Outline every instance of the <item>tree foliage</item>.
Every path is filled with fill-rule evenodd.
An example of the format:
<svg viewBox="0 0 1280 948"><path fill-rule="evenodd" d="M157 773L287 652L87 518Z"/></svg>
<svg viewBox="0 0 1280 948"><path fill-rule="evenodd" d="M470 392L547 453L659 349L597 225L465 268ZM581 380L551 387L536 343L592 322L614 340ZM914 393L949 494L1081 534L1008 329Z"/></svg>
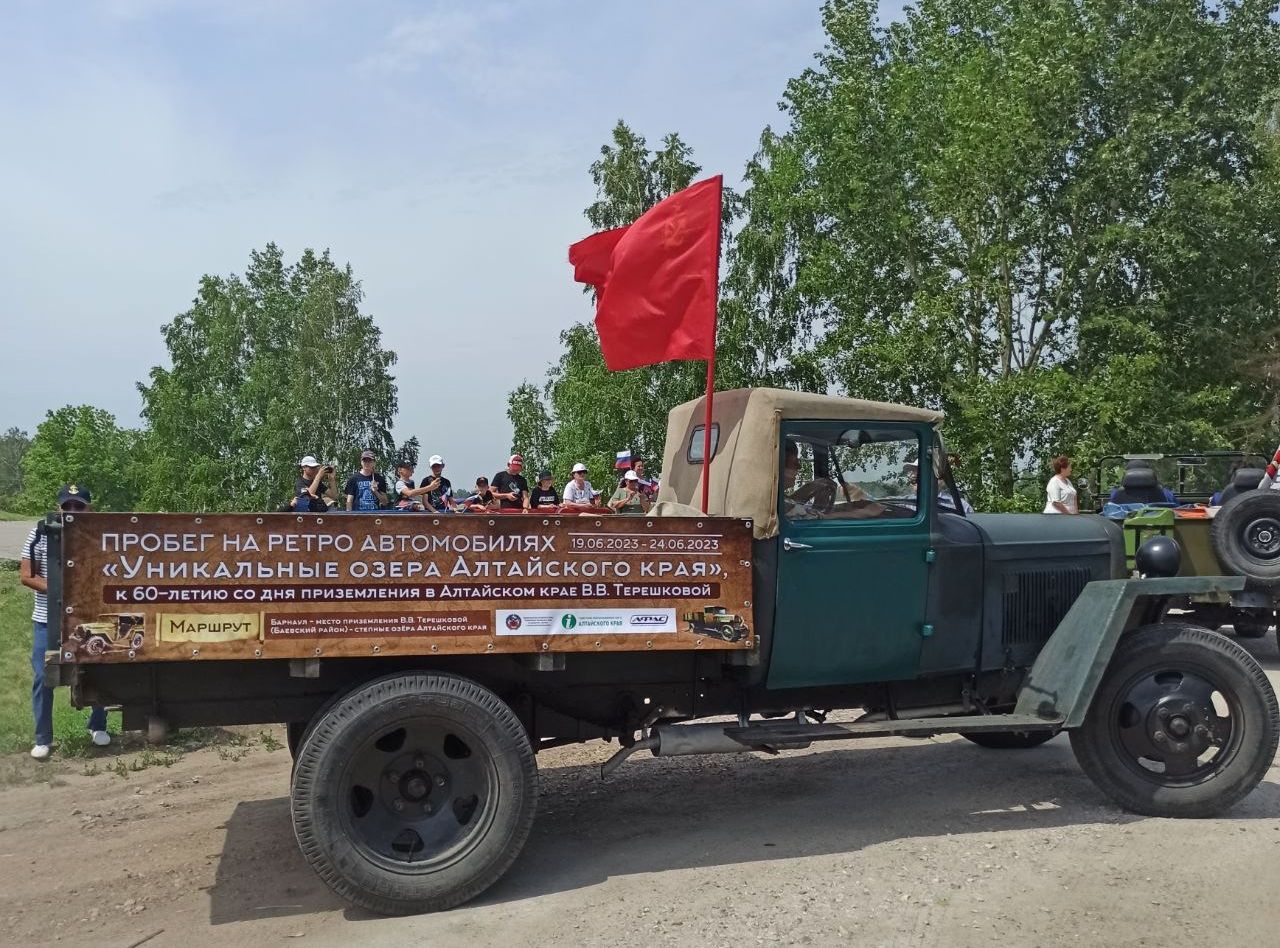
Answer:
<svg viewBox="0 0 1280 948"><path fill-rule="evenodd" d="M95 509L113 511L136 509L139 491L139 471L138 458L141 436L138 431L119 427L114 416L103 410L86 405L68 406L47 412L21 459L23 489L17 505L21 512L36 515L55 509L60 486L70 482L90 490Z"/></svg>
<svg viewBox="0 0 1280 948"><path fill-rule="evenodd" d="M872 0L830 0L823 13L828 42L815 65L789 84L784 103L791 127L779 134L767 131L747 174L750 187L726 285L734 309L762 317L748 322L764 334L741 339L756 354L757 375L820 388L826 379L847 393L943 408L967 478L989 500L1010 496L1018 467L1065 450L1088 457L1116 450L1219 446L1259 409L1259 387L1241 384L1243 358L1263 330L1277 323L1279 208L1275 192L1275 156L1260 145L1260 117L1276 95L1277 29L1264 2L1204 4L1195 0L924 0L901 22L880 30Z"/></svg>
<svg viewBox="0 0 1280 948"><path fill-rule="evenodd" d="M359 452L370 448L386 459L395 448L388 430L398 404L391 368L396 356L381 346L381 334L373 319L360 311L362 291L349 266L338 268L328 255L306 250L296 264L286 264L278 246L253 252L244 276L204 276L191 308L162 328L171 366L152 368L149 384L139 384L148 430L144 503L151 509L176 510L268 509L289 492L298 459L305 453L340 463L339 472L355 469Z"/></svg>
<svg viewBox="0 0 1280 948"><path fill-rule="evenodd" d="M10 427L0 438L0 509L8 509L17 502L22 488L22 474L21 461L31 443L31 439L27 432L15 427Z"/></svg>

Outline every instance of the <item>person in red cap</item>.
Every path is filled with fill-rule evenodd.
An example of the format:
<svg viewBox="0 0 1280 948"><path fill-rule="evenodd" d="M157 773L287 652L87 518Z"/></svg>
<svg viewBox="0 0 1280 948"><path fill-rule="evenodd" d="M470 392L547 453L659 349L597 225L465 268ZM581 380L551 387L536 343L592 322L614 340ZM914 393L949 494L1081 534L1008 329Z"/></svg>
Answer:
<svg viewBox="0 0 1280 948"><path fill-rule="evenodd" d="M521 473L523 466L523 457L518 453L514 453L509 459L506 470L495 475L491 482L491 489L494 497L498 499L501 509L510 510L521 509L528 511L530 507L530 494L528 482Z"/></svg>

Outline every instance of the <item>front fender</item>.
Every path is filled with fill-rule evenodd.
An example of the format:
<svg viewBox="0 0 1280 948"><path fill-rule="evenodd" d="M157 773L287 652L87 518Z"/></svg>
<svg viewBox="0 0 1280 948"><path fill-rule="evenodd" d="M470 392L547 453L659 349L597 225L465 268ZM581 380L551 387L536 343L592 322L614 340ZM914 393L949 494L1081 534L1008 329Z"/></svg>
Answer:
<svg viewBox="0 0 1280 948"><path fill-rule="evenodd" d="M1244 578L1203 576L1095 581L1088 584L1059 624L1039 654L1019 692L1015 713L1062 719L1064 728L1080 727L1120 636L1125 630L1139 624L1143 600L1160 597L1234 592L1244 588Z"/></svg>

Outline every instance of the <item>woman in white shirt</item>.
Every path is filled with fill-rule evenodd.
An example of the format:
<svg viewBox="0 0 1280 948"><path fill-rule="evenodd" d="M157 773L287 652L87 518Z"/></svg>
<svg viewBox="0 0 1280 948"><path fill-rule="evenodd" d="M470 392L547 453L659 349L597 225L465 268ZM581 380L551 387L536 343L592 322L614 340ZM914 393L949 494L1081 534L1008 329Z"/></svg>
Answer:
<svg viewBox="0 0 1280 948"><path fill-rule="evenodd" d="M587 468L585 464L580 462L575 464L572 469L572 478L565 486L562 497L565 507L589 508L594 506L598 499L598 494L585 476Z"/></svg>
<svg viewBox="0 0 1280 948"><path fill-rule="evenodd" d="M1049 480L1046 488L1047 502L1043 512L1047 514L1079 514L1076 488L1071 482L1071 462L1067 456L1061 455L1053 460L1054 476Z"/></svg>

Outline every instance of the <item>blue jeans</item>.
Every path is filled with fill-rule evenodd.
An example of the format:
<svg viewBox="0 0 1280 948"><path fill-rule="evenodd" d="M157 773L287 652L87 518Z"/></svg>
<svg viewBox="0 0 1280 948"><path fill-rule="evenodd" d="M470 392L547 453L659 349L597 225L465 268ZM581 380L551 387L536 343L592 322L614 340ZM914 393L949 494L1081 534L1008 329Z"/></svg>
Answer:
<svg viewBox="0 0 1280 948"><path fill-rule="evenodd" d="M53 733L52 721L54 698L53 689L44 687L44 663L48 634L47 623L33 622L33 646L31 663L33 672L32 708L35 725L35 744L52 745ZM88 723L88 730L105 730L107 725L107 713L103 706L93 706Z"/></svg>

